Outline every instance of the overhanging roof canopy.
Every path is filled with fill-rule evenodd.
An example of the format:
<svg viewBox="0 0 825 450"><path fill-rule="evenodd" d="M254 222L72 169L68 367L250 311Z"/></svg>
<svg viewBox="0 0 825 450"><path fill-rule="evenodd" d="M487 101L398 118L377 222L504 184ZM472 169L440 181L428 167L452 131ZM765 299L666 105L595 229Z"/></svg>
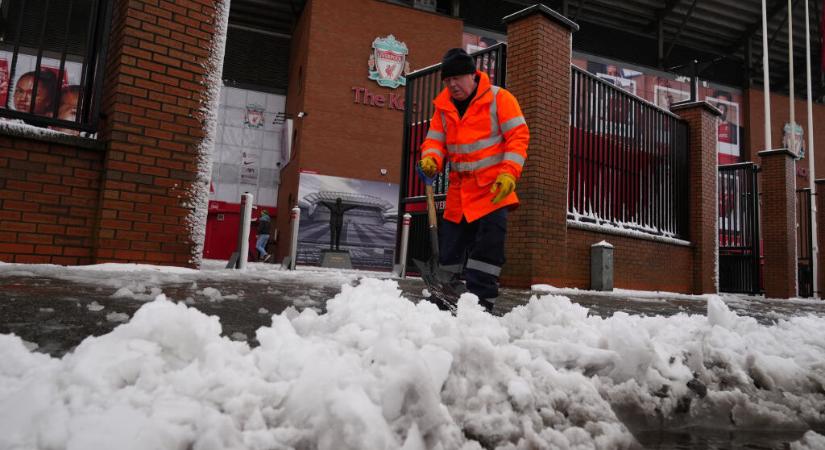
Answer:
<svg viewBox="0 0 825 450"><path fill-rule="evenodd" d="M229 20L230 26L246 28L271 35L279 35L287 38L291 36L306 0L232 0L230 4L230 15Z"/></svg>
<svg viewBox="0 0 825 450"><path fill-rule="evenodd" d="M574 35L573 44L576 50L691 76L695 64L701 78L735 86L762 85L762 43L761 0L549 0L540 2L564 14L578 23L582 29ZM288 43L306 0L232 0L230 10L230 47L233 33L239 36L242 31L258 33L271 38L266 41L276 43L280 67L286 68L288 60ZM502 17L538 2L534 0L437 0L437 12L450 15L456 12L469 26L505 33ZM771 91L787 93L789 85L788 70L787 0L767 0ZM805 82L805 0L792 0L794 30L795 92L804 96ZM825 100L825 87L819 62L821 53L820 28L823 0L808 0L809 6L814 94L820 101ZM413 6L414 0L377 0ZM348 1L341 0L338 7L346 9Z"/></svg>
<svg viewBox="0 0 825 450"><path fill-rule="evenodd" d="M561 12L581 25L582 30L574 35L573 44L576 49L690 75L692 62L697 59L700 78L738 85L749 83L762 87L762 33L761 0L553 0L540 2ZM771 91L788 92L788 0L767 0L768 31ZM792 0L794 34L795 92L801 96L805 88L805 0ZM816 97L822 99L824 92L820 65L822 0L808 0L810 23L813 82ZM504 10L514 11L536 2L531 0L475 1L462 0L462 14L473 15L472 10L496 5L509 4Z"/></svg>
<svg viewBox="0 0 825 450"><path fill-rule="evenodd" d="M265 92L285 93L288 85L288 67L291 38L305 4L305 0L231 0L230 7L228 36L224 64L223 77L227 85L242 87Z"/></svg>

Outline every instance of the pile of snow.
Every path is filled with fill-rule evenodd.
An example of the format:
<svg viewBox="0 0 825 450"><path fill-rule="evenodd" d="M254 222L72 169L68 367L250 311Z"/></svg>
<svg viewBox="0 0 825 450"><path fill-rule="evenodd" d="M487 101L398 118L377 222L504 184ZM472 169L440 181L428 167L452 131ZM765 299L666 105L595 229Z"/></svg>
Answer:
<svg viewBox="0 0 825 450"><path fill-rule="evenodd" d="M623 422L630 420L653 427L702 426L721 428L777 428L807 430L825 424L825 322L813 316L786 318L769 327L731 312L717 296L708 298L708 316L644 317L618 313L608 318L595 317L563 296L538 296L500 319L484 313L470 294L462 297L455 317L426 302L415 304L404 298L395 281L363 278L358 286L343 285L342 292L326 304L327 313L289 308L256 332L259 348L222 336L219 320L160 295L107 335L88 338L61 360L30 351L17 336L0 335L0 448L257 449L284 448L352 449L630 448L635 440ZM810 432L794 446L816 449L823 437Z"/></svg>

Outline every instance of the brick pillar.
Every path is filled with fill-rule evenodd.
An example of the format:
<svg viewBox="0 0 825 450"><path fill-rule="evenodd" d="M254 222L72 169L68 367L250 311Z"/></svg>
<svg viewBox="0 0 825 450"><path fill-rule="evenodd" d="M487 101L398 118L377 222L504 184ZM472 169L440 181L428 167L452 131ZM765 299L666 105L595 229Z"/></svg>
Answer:
<svg viewBox="0 0 825 450"><path fill-rule="evenodd" d="M718 109L706 102L689 102L671 106L672 111L689 123L689 189L690 193L689 218L690 222L689 226L690 240L693 246L693 294L718 293L718 226L717 159L717 117L722 114Z"/></svg>
<svg viewBox="0 0 825 450"><path fill-rule="evenodd" d="M112 20L102 106L107 123L101 131L101 139L108 143L101 186L101 202L94 248L95 262L115 261L195 266L199 264L205 222L209 169L208 146L215 134L215 117L208 112L216 110L223 56L223 40L228 12L228 0L189 0L185 2L152 2L116 0L112 6Z"/></svg>
<svg viewBox="0 0 825 450"><path fill-rule="evenodd" d="M797 260L795 227L796 223L795 170L794 154L786 149L759 151L762 164L760 188L762 195L762 239L764 250L764 284L766 298L788 298L797 296Z"/></svg>
<svg viewBox="0 0 825 450"><path fill-rule="evenodd" d="M535 283L561 284L566 276L567 206L567 192L569 141L569 126L572 33L578 29L577 25L544 5L534 5L504 18L507 28L508 53L507 58L507 87L518 99L530 130L531 136L526 164L516 189L522 204L510 215L506 253L507 261L501 278L502 284L517 287L527 287Z"/></svg>
<svg viewBox="0 0 825 450"><path fill-rule="evenodd" d="M814 293L817 298L825 298L822 291L825 286L825 252L821 251L825 248L825 179L815 179L816 187L816 196L815 194L816 210L817 236L813 236L819 250L817 257L817 273L813 275L817 277L817 285L818 291Z"/></svg>

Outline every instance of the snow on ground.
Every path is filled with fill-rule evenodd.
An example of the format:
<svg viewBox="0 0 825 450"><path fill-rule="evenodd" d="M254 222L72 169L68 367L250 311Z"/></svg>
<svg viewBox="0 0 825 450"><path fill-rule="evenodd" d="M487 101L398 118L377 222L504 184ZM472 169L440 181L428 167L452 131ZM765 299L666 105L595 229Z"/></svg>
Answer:
<svg viewBox="0 0 825 450"><path fill-rule="evenodd" d="M340 276L343 290L326 304L326 313L289 308L255 333L260 345L251 349L241 336L222 337L220 321L163 294L142 306L131 319L104 336L90 337L60 360L32 351L15 335L0 335L0 449L247 449L308 448L329 449L630 448L635 442L625 423L655 428L779 429L804 431L825 426L825 319L813 316L785 317L768 326L733 313L718 296L707 296L707 314L644 317L620 312L602 319L562 295L539 295L499 319L483 312L472 295L462 297L456 317L423 302L415 304L402 296L396 281L343 271L323 273L325 281ZM116 276L111 271L66 269L54 266L4 267L116 286L140 278L133 273ZM245 272L205 268L197 277L302 278L310 289L319 272L290 273L254 266ZM809 431L793 448L820 448L825 437ZM183 274L141 269L144 276L179 277ZM180 282L193 283L190 273Z"/></svg>

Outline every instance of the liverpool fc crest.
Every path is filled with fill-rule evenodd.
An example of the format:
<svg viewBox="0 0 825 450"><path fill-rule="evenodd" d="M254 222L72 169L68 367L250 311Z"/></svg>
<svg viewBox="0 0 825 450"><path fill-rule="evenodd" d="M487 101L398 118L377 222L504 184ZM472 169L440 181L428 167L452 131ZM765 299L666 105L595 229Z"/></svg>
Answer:
<svg viewBox="0 0 825 450"><path fill-rule="evenodd" d="M406 60L406 56L408 52L406 44L397 40L392 34L384 38L377 38L372 42L373 52L369 59L369 79L374 80L381 86L392 88L396 88L399 86L405 86L406 82L405 76L410 70L409 64Z"/></svg>

